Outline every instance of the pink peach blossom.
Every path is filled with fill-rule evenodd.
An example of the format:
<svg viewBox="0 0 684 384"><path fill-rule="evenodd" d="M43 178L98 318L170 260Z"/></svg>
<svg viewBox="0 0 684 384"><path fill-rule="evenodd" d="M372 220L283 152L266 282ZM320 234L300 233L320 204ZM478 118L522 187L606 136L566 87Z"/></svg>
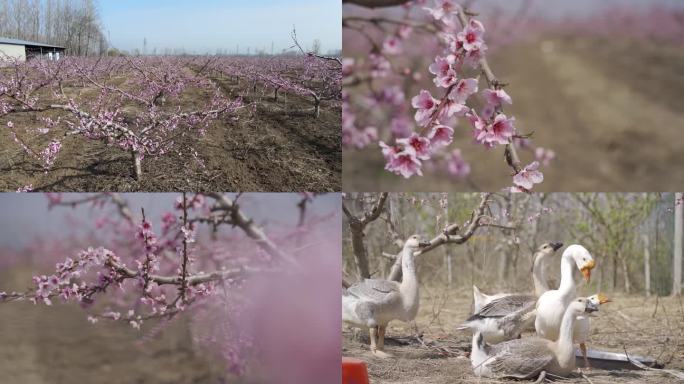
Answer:
<svg viewBox="0 0 684 384"><path fill-rule="evenodd" d="M425 7L423 8L433 16L435 20L442 20L446 16L452 14L458 10L457 6L454 0L436 0L434 7Z"/></svg>
<svg viewBox="0 0 684 384"><path fill-rule="evenodd" d="M470 96L478 91L478 83L477 79L473 78L467 79L461 79L452 90L449 95L449 99L457 103L461 104L465 104L466 101Z"/></svg>
<svg viewBox="0 0 684 384"><path fill-rule="evenodd" d="M421 163L416 157L414 152L405 150L394 156L390 162L386 165L386 169L404 177L405 178L409 178L414 175L422 176Z"/></svg>
<svg viewBox="0 0 684 384"><path fill-rule="evenodd" d="M502 89L493 90L491 89L485 89L482 93L487 104L492 106L499 107L505 103L511 105L512 101L511 97Z"/></svg>
<svg viewBox="0 0 684 384"><path fill-rule="evenodd" d="M434 126L433 126L428 136L430 143L433 147L437 147L446 146L452 143L453 139L454 129L446 125L439 124Z"/></svg>
<svg viewBox="0 0 684 384"><path fill-rule="evenodd" d="M453 57L441 57L437 56L434 63L429 66L429 71L436 76L433 81L438 87L447 88L456 83L457 79L456 73L452 67Z"/></svg>
<svg viewBox="0 0 684 384"><path fill-rule="evenodd" d="M534 161L519 172L513 177L513 181L515 186L519 187L525 190L531 190L535 184L543 182L544 178L542 172L538 171L539 166L539 162Z"/></svg>
<svg viewBox="0 0 684 384"><path fill-rule="evenodd" d="M388 36L383 43L383 53L390 55L398 55L403 51L400 39L395 36Z"/></svg>
<svg viewBox="0 0 684 384"><path fill-rule="evenodd" d="M424 126L428 124L431 119L434 112L437 108L439 104L439 101L433 98L429 91L425 90L421 90L419 94L412 98L412 106L417 109L415 116L415 120L420 126Z"/></svg>
<svg viewBox="0 0 684 384"><path fill-rule="evenodd" d="M467 177L470 173L471 169L469 164L463 159L460 149L456 149L450 153L447 159L447 170L449 174L455 177L459 178L463 178Z"/></svg>
<svg viewBox="0 0 684 384"><path fill-rule="evenodd" d="M418 159L422 160L426 160L430 158L430 140L426 138L420 136L414 133L410 137L396 140L398 144L404 145L406 151L413 152Z"/></svg>

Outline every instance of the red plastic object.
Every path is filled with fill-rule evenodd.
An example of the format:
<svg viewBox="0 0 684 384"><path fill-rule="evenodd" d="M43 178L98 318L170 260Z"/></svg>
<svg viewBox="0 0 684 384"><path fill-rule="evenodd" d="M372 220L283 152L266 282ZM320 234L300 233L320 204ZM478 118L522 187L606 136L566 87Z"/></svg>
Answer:
<svg viewBox="0 0 684 384"><path fill-rule="evenodd" d="M366 363L364 361L352 358L342 357L342 384L369 384L369 380L368 376Z"/></svg>

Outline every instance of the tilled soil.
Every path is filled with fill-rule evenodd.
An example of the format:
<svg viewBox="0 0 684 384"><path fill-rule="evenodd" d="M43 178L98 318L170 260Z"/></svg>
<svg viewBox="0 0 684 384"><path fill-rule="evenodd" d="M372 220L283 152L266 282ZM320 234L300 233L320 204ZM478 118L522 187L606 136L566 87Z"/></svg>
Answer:
<svg viewBox="0 0 684 384"><path fill-rule="evenodd" d="M388 328L388 343L385 350L394 356L384 359L375 357L369 352L368 337L365 332L357 332L346 327L342 330L343 340L342 355L367 361L371 383L378 384L443 384L466 383L497 383L509 381L481 379L473 375L469 358L471 333L462 331L455 331L456 326L468 317L471 311L471 298L464 294L469 288L455 289L451 292L443 288L426 288L421 293L421 308L414 324L392 322ZM589 348L623 353L623 346L631 354L655 358L667 368L684 372L684 308L680 299L674 298L646 298L635 296L609 295L615 301L603 305L592 323L591 335L588 344ZM634 370L618 370L608 371L595 368L585 373L587 379L577 374L560 382L566 383L678 383L682 381L663 372ZM522 337L531 337L530 333Z"/></svg>

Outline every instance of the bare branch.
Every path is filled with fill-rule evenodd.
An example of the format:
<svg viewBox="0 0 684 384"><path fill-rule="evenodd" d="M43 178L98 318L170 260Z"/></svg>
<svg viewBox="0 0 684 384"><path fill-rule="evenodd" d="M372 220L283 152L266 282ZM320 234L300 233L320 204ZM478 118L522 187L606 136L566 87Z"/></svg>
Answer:
<svg viewBox="0 0 684 384"><path fill-rule="evenodd" d="M216 204L211 211L221 211L225 213L227 217L220 218L220 222L224 222L238 227L244 231L247 236L254 240L263 250L276 259L284 260L294 265L298 265L297 261L290 255L283 252L270 240L262 230L255 225L253 221L245 216L238 205L226 195L219 193L210 193L206 195L216 200Z"/></svg>
<svg viewBox="0 0 684 384"><path fill-rule="evenodd" d="M468 241L480 227L489 226L489 223L483 223L483 219L489 218L485 213L491 193L484 193L477 208L473 210L470 219L462 232L458 224L452 224L446 227L442 233L431 240L429 245L418 251L414 254L417 256L427 253L440 246L446 244L462 244ZM401 262L402 257L401 252L396 255L396 259L389 273L388 280L400 281L401 275Z"/></svg>

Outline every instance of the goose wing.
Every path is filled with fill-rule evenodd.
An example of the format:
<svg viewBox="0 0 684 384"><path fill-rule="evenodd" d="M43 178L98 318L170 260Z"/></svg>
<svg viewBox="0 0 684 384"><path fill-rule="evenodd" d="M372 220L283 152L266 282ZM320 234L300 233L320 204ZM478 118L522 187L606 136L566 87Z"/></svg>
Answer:
<svg viewBox="0 0 684 384"><path fill-rule="evenodd" d="M533 296L525 295L510 295L492 301L483 307L477 312L472 315L467 321L471 321L486 318L498 318L507 316L520 311L525 311L533 309L537 299Z"/></svg>
<svg viewBox="0 0 684 384"><path fill-rule="evenodd" d="M537 376L554 358L553 352L549 349L547 340L536 338L517 339L491 346L492 350L491 359L487 365L496 376L503 377L512 377L522 379L527 379Z"/></svg>
<svg viewBox="0 0 684 384"><path fill-rule="evenodd" d="M386 300L395 294L399 294L399 285L397 282L379 279L365 279L365 280L357 283L347 289L348 293L361 299L376 302L380 302Z"/></svg>

